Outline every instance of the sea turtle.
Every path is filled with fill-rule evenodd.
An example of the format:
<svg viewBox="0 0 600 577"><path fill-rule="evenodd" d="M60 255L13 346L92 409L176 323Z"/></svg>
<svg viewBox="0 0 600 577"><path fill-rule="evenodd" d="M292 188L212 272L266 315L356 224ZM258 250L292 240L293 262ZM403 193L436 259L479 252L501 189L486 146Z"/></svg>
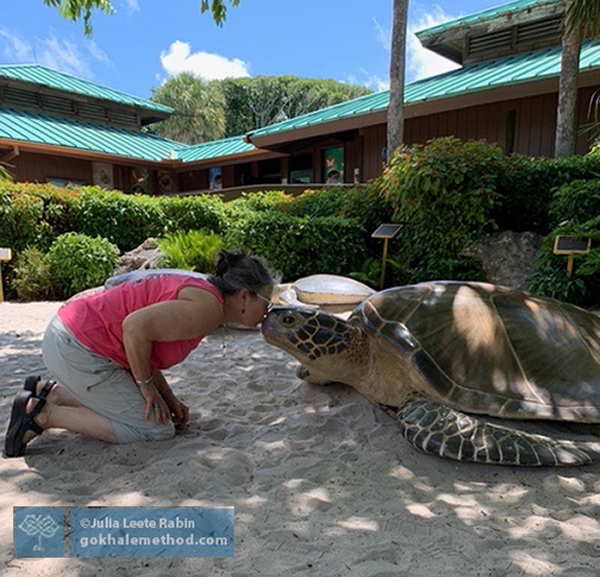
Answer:
<svg viewBox="0 0 600 577"><path fill-rule="evenodd" d="M547 420L600 423L600 317L575 306L486 283L439 281L388 289L375 294L358 305L347 322L322 311L295 307L275 307L261 326L265 341L286 351L302 363L298 376L315 383L341 382L351 386L396 417L408 442L424 452L456 460L490 464L532 466L579 465L598 460L600 443L566 440L551 433L543 435L520 429L514 420Z"/></svg>

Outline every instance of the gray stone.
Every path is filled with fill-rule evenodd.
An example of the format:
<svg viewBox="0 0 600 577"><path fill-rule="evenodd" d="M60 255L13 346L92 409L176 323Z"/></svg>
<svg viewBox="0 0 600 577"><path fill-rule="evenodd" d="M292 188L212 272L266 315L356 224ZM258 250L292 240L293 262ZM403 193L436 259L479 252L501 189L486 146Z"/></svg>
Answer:
<svg viewBox="0 0 600 577"><path fill-rule="evenodd" d="M114 272L115 276L121 274L138 270L154 268L159 268L161 261L166 257L159 248L156 239L149 238L136 248L124 254L119 260Z"/></svg>
<svg viewBox="0 0 600 577"><path fill-rule="evenodd" d="M481 264L486 280L491 283L517 289L526 289L527 280L535 271L535 266L543 239L541 235L531 232L516 233L511 231L507 231L500 233L486 235L478 239L471 245L461 251L461 256L472 258Z"/></svg>

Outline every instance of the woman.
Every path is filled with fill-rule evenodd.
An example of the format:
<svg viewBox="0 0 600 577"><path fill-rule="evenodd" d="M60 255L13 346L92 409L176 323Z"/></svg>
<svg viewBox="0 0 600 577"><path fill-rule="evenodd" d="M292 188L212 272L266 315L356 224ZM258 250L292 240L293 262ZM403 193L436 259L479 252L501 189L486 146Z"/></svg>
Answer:
<svg viewBox="0 0 600 577"><path fill-rule="evenodd" d="M247 256L243 251L219 251L216 275L205 277L183 271L155 271L140 276L124 277L126 281L101 291L83 295L66 303L51 321L44 335L42 350L46 367L56 380L45 383L30 377L26 382L26 389L15 397L5 443L5 456L23 456L27 443L46 429L61 428L112 443L126 443L147 440L161 440L173 437L176 430L186 425L189 417L188 409L174 394L160 371L184 360L207 333L223 324L231 323L254 327L263 319L268 311L275 279L269 265L262 258Z"/></svg>

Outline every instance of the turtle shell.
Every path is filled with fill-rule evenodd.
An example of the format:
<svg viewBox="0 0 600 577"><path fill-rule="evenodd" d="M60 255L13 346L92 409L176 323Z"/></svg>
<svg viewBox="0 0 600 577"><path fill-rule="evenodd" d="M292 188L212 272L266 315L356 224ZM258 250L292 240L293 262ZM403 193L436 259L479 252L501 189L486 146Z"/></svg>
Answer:
<svg viewBox="0 0 600 577"><path fill-rule="evenodd" d="M376 294L359 305L353 315L365 328L394 346L401 355L409 356L429 395L436 400L465 411L507 418L564 420L584 422L600 422L600 317L578 307L554 300L484 283L432 282L386 290Z"/></svg>

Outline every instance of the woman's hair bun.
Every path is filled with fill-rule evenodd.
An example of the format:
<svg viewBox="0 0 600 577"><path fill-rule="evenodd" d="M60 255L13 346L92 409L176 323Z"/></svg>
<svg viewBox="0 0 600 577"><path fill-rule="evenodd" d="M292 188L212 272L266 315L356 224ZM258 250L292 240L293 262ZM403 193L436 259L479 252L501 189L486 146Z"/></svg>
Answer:
<svg viewBox="0 0 600 577"><path fill-rule="evenodd" d="M232 251L228 251L224 249L221 249L216 256L216 277L224 276L229 270L237 265L246 255L244 251L240 249Z"/></svg>

